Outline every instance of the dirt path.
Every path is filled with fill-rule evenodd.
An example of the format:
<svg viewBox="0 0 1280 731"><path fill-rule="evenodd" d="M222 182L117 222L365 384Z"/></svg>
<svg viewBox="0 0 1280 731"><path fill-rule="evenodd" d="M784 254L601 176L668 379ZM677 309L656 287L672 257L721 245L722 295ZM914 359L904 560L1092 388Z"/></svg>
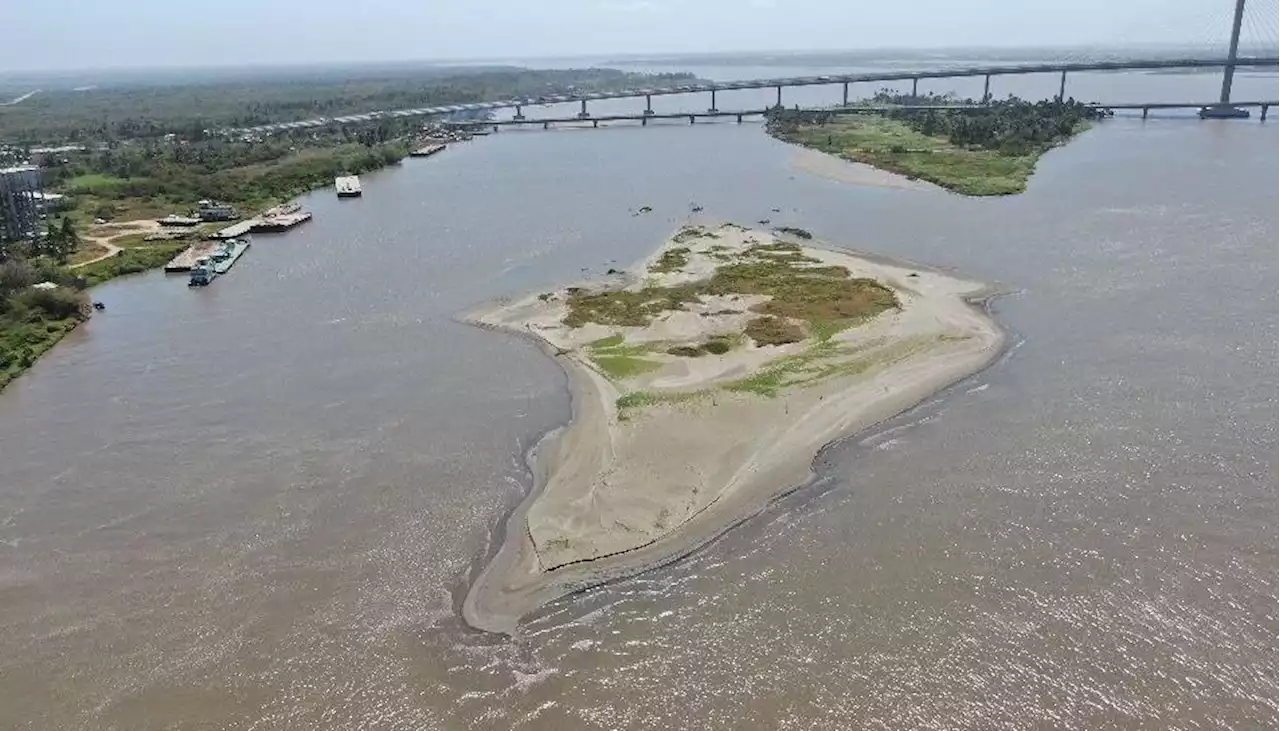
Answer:
<svg viewBox="0 0 1280 731"><path fill-rule="evenodd" d="M110 242L114 239L140 233L150 233L160 230L161 226L156 220L143 219L96 226L87 234L83 236L84 240L105 249L104 253L91 259L69 266L68 269L76 269L115 256L124 249Z"/></svg>
<svg viewBox="0 0 1280 731"><path fill-rule="evenodd" d="M96 244L107 249L104 253L91 259L67 266L70 269L77 269L108 258L116 255L124 249L108 242L109 240L96 238L91 240Z"/></svg>

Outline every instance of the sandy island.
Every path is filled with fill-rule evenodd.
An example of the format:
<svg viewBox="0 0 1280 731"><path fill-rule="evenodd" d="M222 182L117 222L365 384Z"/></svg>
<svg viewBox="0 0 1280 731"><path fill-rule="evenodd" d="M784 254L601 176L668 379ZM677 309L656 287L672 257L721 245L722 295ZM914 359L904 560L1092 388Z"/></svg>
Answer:
<svg viewBox="0 0 1280 731"><path fill-rule="evenodd" d="M574 411L570 425L547 436L530 455L537 485L507 522L505 539L462 603L465 620L478 629L511 633L522 616L556 597L680 558L809 478L812 459L824 445L895 415L990 364L1003 347L1003 332L977 302L993 293L989 287L936 270L815 246L803 230L758 231L727 224L717 227L685 226L651 257L612 282L539 293L486 306L465 316L467 322L533 337L568 372Z"/></svg>

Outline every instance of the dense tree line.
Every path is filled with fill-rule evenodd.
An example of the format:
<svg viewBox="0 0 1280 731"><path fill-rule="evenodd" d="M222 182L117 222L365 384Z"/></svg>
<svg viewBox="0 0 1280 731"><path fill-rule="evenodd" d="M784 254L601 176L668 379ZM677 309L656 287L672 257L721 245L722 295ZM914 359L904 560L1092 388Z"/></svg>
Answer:
<svg viewBox="0 0 1280 731"><path fill-rule="evenodd" d="M85 316L87 302L78 283L66 270L44 257L28 258L21 252L11 248L0 251L0 389L34 361L36 357ZM51 280L61 286L54 289L37 289L32 285Z"/></svg>
<svg viewBox="0 0 1280 731"><path fill-rule="evenodd" d="M1072 136L1085 123L1103 116L1104 112L1072 99L1029 102L1012 96L980 105L970 99L958 99L950 95L928 95L919 98L882 91L870 99L870 104L903 106L886 112L886 116L902 122L922 134L945 138L956 146L988 149L1011 155L1022 155L1046 149ZM774 108L767 117L771 131L782 136L803 126L826 125L836 115L833 111ZM971 109L912 109L911 106L969 106Z"/></svg>
<svg viewBox="0 0 1280 731"><path fill-rule="evenodd" d="M248 210L272 200L287 197L327 183L340 174L355 174L384 167L403 158L410 151L407 142L392 139L388 131L345 131L302 139L284 136L257 142L234 141L217 138L187 143L146 142L120 145L101 150L70 155L47 168L52 186L78 199L91 197L100 203L150 198L182 210L205 198L232 202ZM91 213L97 217L103 212L95 209Z"/></svg>
<svg viewBox="0 0 1280 731"><path fill-rule="evenodd" d="M694 81L691 74L640 74L611 69L536 70L512 68L479 69L424 70L353 79L336 72L291 79L270 77L256 80L208 81L187 84L115 86L78 91L48 90L17 105L0 109L0 142L24 145L51 143L156 138L171 134L190 140L202 139L207 129L248 126L326 116L338 116L387 109L460 104L503 98L564 94L571 91L600 91Z"/></svg>

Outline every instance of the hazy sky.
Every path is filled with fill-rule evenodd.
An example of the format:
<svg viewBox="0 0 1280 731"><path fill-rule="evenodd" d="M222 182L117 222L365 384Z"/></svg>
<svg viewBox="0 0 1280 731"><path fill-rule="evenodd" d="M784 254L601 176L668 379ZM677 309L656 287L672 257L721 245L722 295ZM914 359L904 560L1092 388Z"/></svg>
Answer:
<svg viewBox="0 0 1280 731"><path fill-rule="evenodd" d="M752 50L839 50L881 47L1006 46L1178 42L1207 43L1209 38L1225 38L1232 0L539 0L88 0L0 0L0 71L126 67L188 66L427 59L524 58L550 56ZM1274 18L1276 0L1250 0Z"/></svg>

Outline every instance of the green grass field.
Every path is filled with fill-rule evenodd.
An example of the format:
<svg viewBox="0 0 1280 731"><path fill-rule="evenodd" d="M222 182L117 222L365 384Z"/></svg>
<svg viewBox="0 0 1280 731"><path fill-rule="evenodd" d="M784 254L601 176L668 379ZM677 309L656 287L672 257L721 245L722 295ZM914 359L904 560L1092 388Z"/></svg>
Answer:
<svg viewBox="0 0 1280 731"><path fill-rule="evenodd" d="M838 118L824 125L807 125L785 135L786 140L857 162L868 164L888 171L931 182L958 193L976 196L1008 195L1023 192L1041 152L1012 156L991 150L957 147L944 138L927 136L898 121L882 117L858 115Z"/></svg>
<svg viewBox="0 0 1280 731"><path fill-rule="evenodd" d="M85 266L75 270L76 274L84 279L86 286L93 286L119 276L141 272L162 266L189 244L183 242L177 243L162 243L125 249L115 256Z"/></svg>

